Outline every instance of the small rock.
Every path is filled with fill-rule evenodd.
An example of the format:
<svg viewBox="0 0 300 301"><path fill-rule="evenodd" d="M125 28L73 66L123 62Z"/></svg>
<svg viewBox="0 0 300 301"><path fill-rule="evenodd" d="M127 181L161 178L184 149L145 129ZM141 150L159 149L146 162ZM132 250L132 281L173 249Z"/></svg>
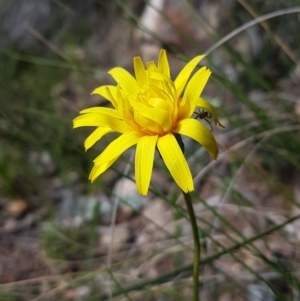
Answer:
<svg viewBox="0 0 300 301"><path fill-rule="evenodd" d="M10 200L6 207L6 212L11 216L15 217L19 217L26 213L26 212L28 208L29 207L27 202L22 199L20 199Z"/></svg>
<svg viewBox="0 0 300 301"><path fill-rule="evenodd" d="M3 226L3 230L8 233L13 233L21 231L25 231L29 229L33 226L34 222L33 215L31 214L29 214L20 220L16 220L15 218L8 218L5 222Z"/></svg>
<svg viewBox="0 0 300 301"><path fill-rule="evenodd" d="M86 286L80 286L74 289L71 289L66 291L65 296L66 298L78 301L81 300L85 300L85 297L89 296L91 292L91 291L90 287Z"/></svg>
<svg viewBox="0 0 300 301"><path fill-rule="evenodd" d="M112 208L111 204L108 199L104 195L94 196L85 196L75 197L73 191L66 189L62 192L62 196L59 207L56 217L61 224L66 227L78 227L86 221L91 221L93 218L97 207L99 204L99 211L98 215L102 222L105 221L107 222L110 219Z"/></svg>
<svg viewBox="0 0 300 301"><path fill-rule="evenodd" d="M130 237L130 232L126 223L122 223L124 224L115 225L114 227L113 236L113 245L118 249L120 249L123 245L124 244L129 241ZM105 245L109 245L111 242L112 228L109 226L102 226L100 227L99 227L98 231L100 235L100 244L101 246Z"/></svg>
<svg viewBox="0 0 300 301"><path fill-rule="evenodd" d="M138 233L136 240L137 245L141 246L150 243L148 242L156 241L162 239L166 237L167 233L173 234L175 231L175 224L173 221L173 212L162 199L156 198L156 199L149 201L141 214L146 218L144 220L146 224L143 230ZM160 228L164 228L163 232Z"/></svg>
<svg viewBox="0 0 300 301"><path fill-rule="evenodd" d="M145 197L139 194L136 188L136 184L132 180L125 178L121 178L116 184L113 190L113 194L120 198L121 202L121 206L128 207L126 208L130 211L140 211L142 208L146 203L148 199Z"/></svg>
<svg viewBox="0 0 300 301"><path fill-rule="evenodd" d="M75 300L82 300L82 299L90 294L91 290L88 286L81 286L77 288L76 289Z"/></svg>
<svg viewBox="0 0 300 301"><path fill-rule="evenodd" d="M40 152L40 153L35 151L31 151L28 156L29 156L29 160L34 167L36 171L39 175L50 175L54 173L56 169L56 166L54 161L52 157L49 152L45 151Z"/></svg>
<svg viewBox="0 0 300 301"><path fill-rule="evenodd" d="M165 226L169 223L173 221L172 214L172 212L165 202L161 199L157 198L148 203L146 207L144 208L143 213L144 216L151 221L152 221L156 224L151 224L151 222L148 223L152 225L151 227L157 228L155 227L157 226L163 227Z"/></svg>
<svg viewBox="0 0 300 301"><path fill-rule="evenodd" d="M262 284L252 284L248 285L249 299L249 301L263 300L266 301L276 301L275 296L271 289L264 283L260 283Z"/></svg>
<svg viewBox="0 0 300 301"><path fill-rule="evenodd" d="M5 222L3 226L3 230L8 233L10 233L14 232L17 227L18 223L14 218L8 218Z"/></svg>
<svg viewBox="0 0 300 301"><path fill-rule="evenodd" d="M232 301L233 299L232 294L228 292L224 292L226 293L222 293L219 298L219 301Z"/></svg>
<svg viewBox="0 0 300 301"><path fill-rule="evenodd" d="M164 4L164 0L150 0L150 2L145 8L140 18L139 23L139 28L145 28L148 30L137 30L135 36L141 47L142 57L143 55L144 60L149 61L154 60L160 48L160 43L157 42L150 33L154 32L157 33L161 33L161 28L162 24L165 24L164 19L159 12L163 10Z"/></svg>

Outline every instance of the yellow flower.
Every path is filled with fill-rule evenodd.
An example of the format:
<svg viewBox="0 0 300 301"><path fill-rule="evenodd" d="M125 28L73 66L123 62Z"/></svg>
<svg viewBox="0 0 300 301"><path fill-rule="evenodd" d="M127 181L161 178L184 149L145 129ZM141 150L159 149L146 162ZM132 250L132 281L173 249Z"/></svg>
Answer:
<svg viewBox="0 0 300 301"><path fill-rule="evenodd" d="M191 60L182 70L174 81L170 78L170 69L165 50L160 50L157 67L153 61L148 62L146 70L140 57L135 57L133 61L135 74L135 78L123 68L118 67L111 69L108 73L117 81L117 86L102 86L94 90L92 94L100 95L111 102L113 108L101 107L88 108L80 112L79 116L74 119L74 128L85 126L92 126L97 127L84 142L86 151L105 135L112 132L117 132L122 134L107 146L105 150L94 160L94 166L89 177L92 182L112 165L124 151L136 144L135 165L135 178L138 191L143 195L147 195L151 178L156 147L175 181L182 190L187 193L194 190L193 179L188 165L177 139L181 134L192 138L205 147L212 158L216 159L218 152L218 146L212 133L200 122L191 117L197 108L204 109L213 116L215 124L221 125L215 111L209 103L200 96L212 71L203 66L189 79L192 72L204 56L198 56Z"/></svg>

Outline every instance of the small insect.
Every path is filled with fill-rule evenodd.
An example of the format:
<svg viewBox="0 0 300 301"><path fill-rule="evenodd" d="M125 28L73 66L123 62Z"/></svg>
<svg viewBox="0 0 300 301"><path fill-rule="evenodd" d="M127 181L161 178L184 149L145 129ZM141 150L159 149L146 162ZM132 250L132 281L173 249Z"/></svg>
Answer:
<svg viewBox="0 0 300 301"><path fill-rule="evenodd" d="M211 118L212 116L212 114L208 112L203 109L201 111L199 108L199 112L194 112L196 115L195 119L203 119L210 125L211 131L212 133L213 129L213 128L210 122L207 118Z"/></svg>

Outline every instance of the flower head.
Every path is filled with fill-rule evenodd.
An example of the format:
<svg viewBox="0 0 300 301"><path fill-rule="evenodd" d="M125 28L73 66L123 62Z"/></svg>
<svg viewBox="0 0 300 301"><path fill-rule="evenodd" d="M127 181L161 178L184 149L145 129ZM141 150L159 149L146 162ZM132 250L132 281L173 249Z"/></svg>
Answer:
<svg viewBox="0 0 300 301"><path fill-rule="evenodd" d="M205 147L212 158L216 159L218 152L218 146L212 133L199 121L191 117L197 108L203 109L211 114L215 123L221 126L215 111L211 105L200 96L206 84L211 73L205 66L200 69L189 79L192 72L204 56L198 56L191 60L182 70L173 82L170 76L170 69L165 50L160 50L157 66L152 60L145 68L140 56L133 59L135 78L123 68L118 67L111 69L108 73L113 77L117 84L116 86L102 86L94 90L92 94L98 94L108 100L114 108L100 107L89 108L80 112L79 116L74 119L74 128L85 126L92 126L97 127L84 142L86 151L105 135L112 132L117 132L122 134L108 145L106 149L94 160L94 165L89 177L92 182L112 165L124 151L136 144L135 165L135 178L138 191L143 195L147 195L151 178L156 146L172 177L184 192L194 191L193 179L189 167L176 137L181 134L190 137Z"/></svg>

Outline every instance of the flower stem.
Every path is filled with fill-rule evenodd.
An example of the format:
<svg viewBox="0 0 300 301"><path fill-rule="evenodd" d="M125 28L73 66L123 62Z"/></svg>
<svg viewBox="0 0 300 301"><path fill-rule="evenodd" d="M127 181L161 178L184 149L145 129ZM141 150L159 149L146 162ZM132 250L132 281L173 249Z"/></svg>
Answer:
<svg viewBox="0 0 300 301"><path fill-rule="evenodd" d="M198 301L199 299L199 268L201 252L200 247L199 237L198 233L198 229L195 215L191 199L191 195L189 193L185 193L183 192L184 197L191 223L193 234L194 246L194 250L193 271L193 301Z"/></svg>

